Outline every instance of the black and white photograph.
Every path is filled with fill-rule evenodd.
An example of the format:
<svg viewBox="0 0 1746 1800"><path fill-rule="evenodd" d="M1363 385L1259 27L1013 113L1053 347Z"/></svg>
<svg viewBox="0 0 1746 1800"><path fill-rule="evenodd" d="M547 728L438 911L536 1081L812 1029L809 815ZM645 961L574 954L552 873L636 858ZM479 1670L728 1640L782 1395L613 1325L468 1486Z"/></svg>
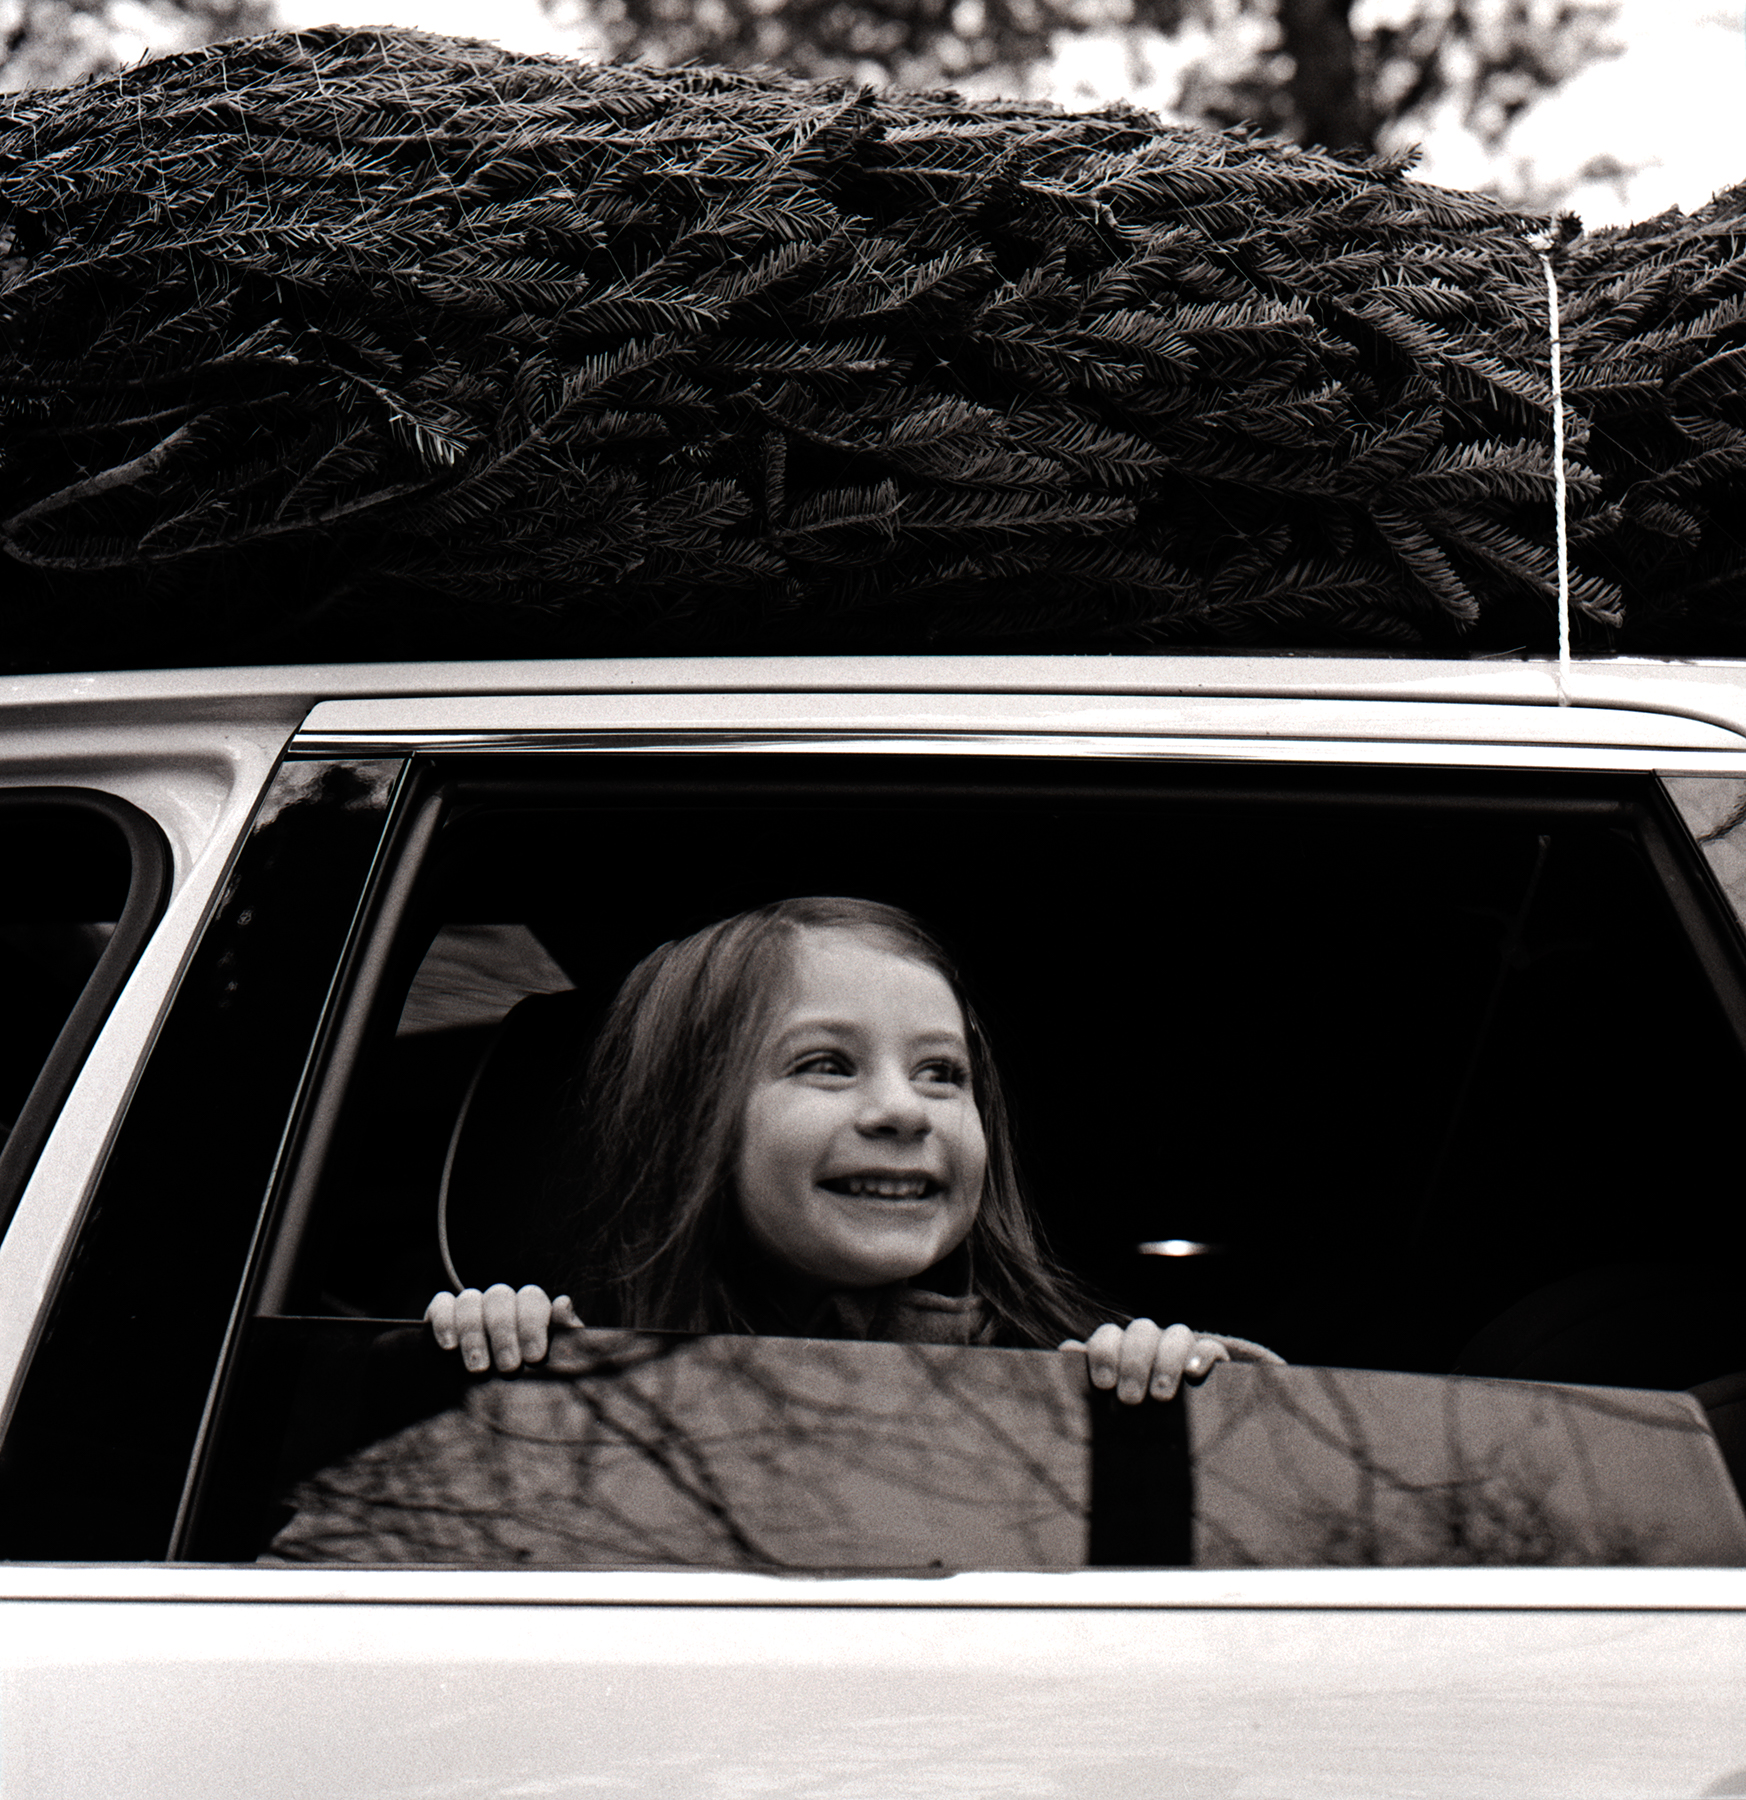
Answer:
<svg viewBox="0 0 1746 1800"><path fill-rule="evenodd" d="M0 1797L36 1800L1702 1800L1746 1794L1746 758L1746 18L1682 0L338 0L0 0Z"/></svg>

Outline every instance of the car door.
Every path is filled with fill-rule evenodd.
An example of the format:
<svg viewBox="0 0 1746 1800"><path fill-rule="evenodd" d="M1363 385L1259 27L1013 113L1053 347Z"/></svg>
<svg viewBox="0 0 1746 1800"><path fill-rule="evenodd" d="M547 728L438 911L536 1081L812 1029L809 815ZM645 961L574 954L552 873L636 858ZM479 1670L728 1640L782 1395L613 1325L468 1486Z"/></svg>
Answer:
<svg viewBox="0 0 1746 1800"><path fill-rule="evenodd" d="M19 1791L796 1793L1725 1794L1746 1764L1736 1699L1746 1664L1738 1505L1697 1389L1742 1369L1724 1305L1743 1246L1713 1151L1746 1055L1728 845L1746 738L1692 715L1416 698L1405 670L1393 699L1038 691L855 692L773 665L732 693L663 689L658 667L600 693L342 698L315 707L262 801L144 1065L23 1384L0 1466L10 1584L6 1766ZM976 961L1056 1246L1122 1304L1274 1342L1292 1370L1221 1370L1184 1404L1098 1418L1051 1351L944 1351L928 1414L945 1460L918 1465L941 1507L1005 1445L1069 1526L895 1562L839 1542L823 1563L725 1553L514 1553L309 1555L310 1494L469 1407L541 1405L537 1379L472 1400L420 1344L383 1377L432 1282L542 1275L542 1211L494 1203L554 1180L553 1061L652 942L777 892L876 892L936 918ZM759 1354L811 1385L871 1369L892 1347L760 1339ZM1270 1540L1215 1497L1255 1483L1290 1500ZM1692 1530L1644 1511L1668 1486L1654 1432L1677 1444ZM1377 1527L1379 1485L1420 1518L1434 1489L1436 1532ZM1498 1492L1560 1514L1484 1535ZM967 1387L1019 1406L963 1440ZM1429 1424L1489 1392L1498 1428ZM1617 1434L1603 1455L1569 1423L1584 1408ZM1517 1460L1488 1491L1474 1458L1501 1447ZM1637 1498L1607 1472L1642 1454Z"/></svg>

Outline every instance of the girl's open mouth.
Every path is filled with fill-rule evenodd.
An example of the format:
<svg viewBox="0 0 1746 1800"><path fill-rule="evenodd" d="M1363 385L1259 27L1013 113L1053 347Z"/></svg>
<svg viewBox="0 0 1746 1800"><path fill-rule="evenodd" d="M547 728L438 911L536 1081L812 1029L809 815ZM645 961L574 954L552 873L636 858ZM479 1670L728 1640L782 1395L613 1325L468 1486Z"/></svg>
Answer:
<svg viewBox="0 0 1746 1800"><path fill-rule="evenodd" d="M828 1191L848 1197L866 1197L897 1200L928 1198L942 1190L942 1183L929 1175L857 1174L823 1180L818 1184Z"/></svg>

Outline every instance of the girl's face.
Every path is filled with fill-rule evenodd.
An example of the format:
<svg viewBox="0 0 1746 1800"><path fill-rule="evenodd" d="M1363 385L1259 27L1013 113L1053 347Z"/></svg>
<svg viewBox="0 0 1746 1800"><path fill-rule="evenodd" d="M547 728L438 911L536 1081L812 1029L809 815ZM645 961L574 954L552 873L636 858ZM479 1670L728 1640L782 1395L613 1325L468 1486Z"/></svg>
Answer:
<svg viewBox="0 0 1746 1800"><path fill-rule="evenodd" d="M986 1162L986 1142L971 1087L964 1018L949 985L935 970L841 930L808 930L797 936L787 994L757 1055L736 1169L737 1196L745 1222L756 1242L794 1271L825 1287L873 1287L919 1274L961 1244L972 1226L980 1203Z"/></svg>

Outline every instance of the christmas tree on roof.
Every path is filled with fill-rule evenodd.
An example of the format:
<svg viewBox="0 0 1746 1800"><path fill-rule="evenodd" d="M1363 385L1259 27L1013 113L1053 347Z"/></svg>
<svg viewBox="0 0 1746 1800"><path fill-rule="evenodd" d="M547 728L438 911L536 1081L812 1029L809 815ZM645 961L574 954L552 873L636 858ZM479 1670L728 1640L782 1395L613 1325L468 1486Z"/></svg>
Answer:
<svg viewBox="0 0 1746 1800"><path fill-rule="evenodd" d="M11 668L368 656L842 650L1355 647L1459 655L1553 644L1558 583L1545 221L1410 180L1407 160L1331 155L1113 109L1081 115L712 69L585 65L407 31L326 29L235 41L64 90L0 101L0 574ZM1561 315L1571 602L1578 648L1746 654L1746 187L1630 229L1550 233Z"/></svg>

